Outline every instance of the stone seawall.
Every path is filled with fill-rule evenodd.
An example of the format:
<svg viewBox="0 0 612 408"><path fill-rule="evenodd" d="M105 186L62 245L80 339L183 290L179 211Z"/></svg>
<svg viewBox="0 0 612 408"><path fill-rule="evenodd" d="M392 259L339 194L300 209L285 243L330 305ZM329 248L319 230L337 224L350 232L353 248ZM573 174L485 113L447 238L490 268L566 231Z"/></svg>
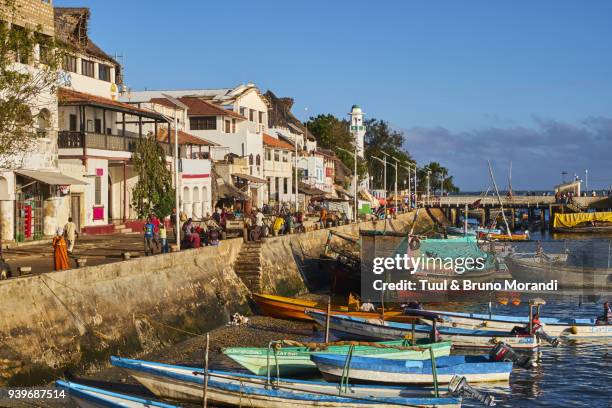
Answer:
<svg viewBox="0 0 612 408"><path fill-rule="evenodd" d="M169 327L193 333L201 333L226 323L234 312L249 314L249 291L233 270L233 266L242 246L242 239L221 241L220 246L142 258L102 265L0 281L0 386L41 384L58 377L65 369L92 370L105 365L110 354L137 356L178 342L190 336ZM263 288L265 292L292 295L305 291L304 274L309 258L321 256L329 230L319 230L307 233L265 239L261 247ZM343 226L334 229L344 234L357 236L359 229L383 229L384 221ZM413 217L407 213L388 223L387 228L396 231L406 230ZM419 217L424 225L431 221L427 217Z"/></svg>

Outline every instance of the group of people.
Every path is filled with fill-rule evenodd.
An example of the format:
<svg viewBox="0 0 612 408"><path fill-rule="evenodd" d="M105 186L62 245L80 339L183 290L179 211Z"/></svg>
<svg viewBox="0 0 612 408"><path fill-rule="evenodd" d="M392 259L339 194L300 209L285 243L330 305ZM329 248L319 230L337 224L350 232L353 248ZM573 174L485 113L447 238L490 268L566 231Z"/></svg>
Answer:
<svg viewBox="0 0 612 408"><path fill-rule="evenodd" d="M164 253L169 253L169 248L167 236L167 229L164 223L156 215L152 214L147 218L143 227L144 237L144 248L145 256L153 255L155 252Z"/></svg>
<svg viewBox="0 0 612 408"><path fill-rule="evenodd" d="M555 203L560 204L567 204L572 203L574 196L574 192L570 191L566 193L556 192L554 198L555 196Z"/></svg>

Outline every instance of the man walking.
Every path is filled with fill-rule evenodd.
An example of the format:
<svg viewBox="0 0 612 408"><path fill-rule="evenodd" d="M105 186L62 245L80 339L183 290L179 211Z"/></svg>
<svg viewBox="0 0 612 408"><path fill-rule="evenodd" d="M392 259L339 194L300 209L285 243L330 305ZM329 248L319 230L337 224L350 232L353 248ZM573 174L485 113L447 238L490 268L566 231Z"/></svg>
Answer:
<svg viewBox="0 0 612 408"><path fill-rule="evenodd" d="M148 217L145 224L143 229L144 231L144 248L145 256L148 256L150 252L153 256L153 246L154 230L154 226L151 221L150 217Z"/></svg>
<svg viewBox="0 0 612 408"><path fill-rule="evenodd" d="M72 217L68 217L68 221L64 227L64 232L66 239L68 247L67 252L72 255L75 243L75 239L78 237L78 233L76 225L73 221Z"/></svg>

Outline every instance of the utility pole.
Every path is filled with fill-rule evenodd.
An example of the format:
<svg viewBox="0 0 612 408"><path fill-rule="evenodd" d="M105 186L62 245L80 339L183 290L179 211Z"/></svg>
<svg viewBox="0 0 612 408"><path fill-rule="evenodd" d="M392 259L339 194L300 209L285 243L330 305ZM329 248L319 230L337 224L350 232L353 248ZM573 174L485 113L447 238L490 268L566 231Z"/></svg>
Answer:
<svg viewBox="0 0 612 408"><path fill-rule="evenodd" d="M585 169L585 191L587 194L588 196L588 169Z"/></svg>
<svg viewBox="0 0 612 408"><path fill-rule="evenodd" d="M175 187L175 205L176 209L175 218L175 225L176 245L177 251L180 251L180 219L179 215L180 211L179 207L180 203L179 188L180 190L179 165L178 131L178 108L180 108L186 112L189 107L176 98L167 94L161 94L167 99L174 104L174 165Z"/></svg>
<svg viewBox="0 0 612 408"><path fill-rule="evenodd" d="M431 170L428 168L426 168L427 173L426 177L427 189L427 203L429 206L430 202L430 178Z"/></svg>
<svg viewBox="0 0 612 408"><path fill-rule="evenodd" d="M384 168L383 181L384 189L383 193L385 205L384 220L385 218L385 230L386 228L386 222L387 218L386 215L387 195L387 164L386 157L385 155L383 159L381 159L375 156L370 156L374 159L377 160L382 163L383 163Z"/></svg>
<svg viewBox="0 0 612 408"><path fill-rule="evenodd" d="M388 163L389 165L393 166L395 170L394 187L394 200L395 210L397 213L397 194L398 196L397 189L397 171L398 169L397 164ZM388 154L383 151L380 152L385 156L385 162L387 156L393 158L396 162L397 163L397 159L394 157Z"/></svg>
<svg viewBox="0 0 612 408"><path fill-rule="evenodd" d="M350 155L354 158L354 174L353 178L354 208L354 222L357 222L358 218L358 201L357 196L358 190L357 183L358 185L357 166L358 155L357 148L357 144L355 144L355 148L354 153L340 147L336 147L337 149L346 153Z"/></svg>

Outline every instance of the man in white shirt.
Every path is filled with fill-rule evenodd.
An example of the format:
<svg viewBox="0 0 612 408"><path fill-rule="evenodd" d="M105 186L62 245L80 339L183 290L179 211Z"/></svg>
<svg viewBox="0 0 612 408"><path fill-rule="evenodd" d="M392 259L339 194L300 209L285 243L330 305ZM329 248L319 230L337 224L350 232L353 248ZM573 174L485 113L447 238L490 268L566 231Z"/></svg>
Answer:
<svg viewBox="0 0 612 408"><path fill-rule="evenodd" d="M68 217L68 223L64 227L64 234L66 238L68 246L67 253L72 254L74 247L75 241L78 236L78 233L76 225L73 221L72 217Z"/></svg>
<svg viewBox="0 0 612 408"><path fill-rule="evenodd" d="M256 219L256 226L261 227L263 227L263 223L264 217L263 213L258 209L255 217Z"/></svg>

